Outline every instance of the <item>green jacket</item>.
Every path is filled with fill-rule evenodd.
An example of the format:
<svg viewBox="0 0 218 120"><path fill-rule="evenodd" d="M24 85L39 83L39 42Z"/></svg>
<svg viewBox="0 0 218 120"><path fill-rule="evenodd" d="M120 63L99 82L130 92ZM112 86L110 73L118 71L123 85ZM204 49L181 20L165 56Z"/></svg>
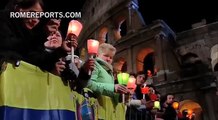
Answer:
<svg viewBox="0 0 218 120"><path fill-rule="evenodd" d="M103 95L111 97L114 97L114 83L113 70L111 65L104 61L99 58L96 58L95 67L95 68L92 72L91 79L88 83L87 87L92 90L95 94L99 95Z"/></svg>
<svg viewBox="0 0 218 120"><path fill-rule="evenodd" d="M113 70L111 65L99 58L97 58L96 57L95 68L92 72L91 78L88 83L87 88L88 88L93 91L93 93L97 96L98 106L98 117L99 119L110 120L124 120L125 116L125 113L124 104L118 104L118 102L119 94L115 93L114 88L115 85L114 82ZM119 113L123 110L124 110L123 113Z"/></svg>

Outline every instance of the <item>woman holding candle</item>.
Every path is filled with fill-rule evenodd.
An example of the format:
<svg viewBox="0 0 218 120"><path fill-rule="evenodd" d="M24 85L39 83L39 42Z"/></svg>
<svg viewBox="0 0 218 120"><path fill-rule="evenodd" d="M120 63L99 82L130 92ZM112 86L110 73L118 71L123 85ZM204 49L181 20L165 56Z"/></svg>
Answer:
<svg viewBox="0 0 218 120"><path fill-rule="evenodd" d="M177 114L176 110L174 109L172 105L174 101L174 95L172 94L166 94L161 100L162 107L163 113L162 118L165 120L176 120Z"/></svg>
<svg viewBox="0 0 218 120"><path fill-rule="evenodd" d="M143 95L141 91L141 86L142 88L144 84L146 79L146 76L143 71L139 71L138 73L137 71L136 80L136 84L137 86L135 92L135 97L138 99L143 99Z"/></svg>

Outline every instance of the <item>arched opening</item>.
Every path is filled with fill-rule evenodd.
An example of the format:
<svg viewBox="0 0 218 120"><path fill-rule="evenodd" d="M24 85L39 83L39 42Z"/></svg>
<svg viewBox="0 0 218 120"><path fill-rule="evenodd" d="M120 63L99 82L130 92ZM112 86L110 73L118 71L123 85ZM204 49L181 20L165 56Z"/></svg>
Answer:
<svg viewBox="0 0 218 120"><path fill-rule="evenodd" d="M214 71L218 71L218 44L214 45L211 49L211 60L212 70Z"/></svg>
<svg viewBox="0 0 218 120"><path fill-rule="evenodd" d="M194 120L202 120L202 110L201 106L197 103L191 100L183 100L185 101L181 101L179 104L179 112L182 114L190 114L191 117L194 117Z"/></svg>
<svg viewBox="0 0 218 120"><path fill-rule="evenodd" d="M200 58L198 57L199 56L194 53L189 52L185 54L181 57L182 59L182 64L185 66L189 66L191 64L197 63L201 62Z"/></svg>
<svg viewBox="0 0 218 120"><path fill-rule="evenodd" d="M153 75L155 74L154 67L155 63L154 52L150 52L152 53L147 54L144 59L144 60L143 64L144 62L143 69L145 72L146 73Z"/></svg>
<svg viewBox="0 0 218 120"><path fill-rule="evenodd" d="M122 66L121 71L123 72L127 72L127 62L125 61Z"/></svg>
<svg viewBox="0 0 218 120"><path fill-rule="evenodd" d="M126 20L123 21L119 24L121 24L120 27L120 33L121 37L126 35L127 33L127 25Z"/></svg>
<svg viewBox="0 0 218 120"><path fill-rule="evenodd" d="M141 49L138 53L136 59L137 71L145 71L146 74L147 72L147 70L152 70L154 73L154 66L155 62L154 57L154 50L150 48L143 48L145 49ZM152 67L153 65L153 69Z"/></svg>
<svg viewBox="0 0 218 120"><path fill-rule="evenodd" d="M114 26L115 24L114 32L114 36L115 40L119 40L121 37L126 35L127 31L127 25L125 16L121 16L123 15L120 16L115 19L115 23Z"/></svg>
<svg viewBox="0 0 218 120"><path fill-rule="evenodd" d="M218 62L214 67L214 71L218 71Z"/></svg>
<svg viewBox="0 0 218 120"><path fill-rule="evenodd" d="M198 55L194 53L189 52L181 56L182 67L181 76L186 77L195 75L199 74L204 73L207 71L208 71L208 67L205 63L204 64L201 60L198 56Z"/></svg>
<svg viewBox="0 0 218 120"><path fill-rule="evenodd" d="M108 37L108 28L106 27L102 27L104 28L100 29L98 37L99 42L102 43L107 43Z"/></svg>
<svg viewBox="0 0 218 120"><path fill-rule="evenodd" d="M114 71L118 72L116 73L123 72L127 72L127 64L126 60L122 57L121 57L116 60L115 61L113 65L114 69Z"/></svg>

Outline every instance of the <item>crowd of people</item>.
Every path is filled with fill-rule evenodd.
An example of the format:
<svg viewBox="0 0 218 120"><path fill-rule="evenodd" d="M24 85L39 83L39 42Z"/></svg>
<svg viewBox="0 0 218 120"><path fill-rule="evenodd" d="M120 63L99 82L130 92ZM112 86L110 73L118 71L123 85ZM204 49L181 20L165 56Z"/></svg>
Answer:
<svg viewBox="0 0 218 120"><path fill-rule="evenodd" d="M40 67L43 71L47 71L61 77L64 84L69 84L72 90L82 93L83 88L89 89L99 102L99 108L107 108L108 113L112 113L104 115L111 120L115 120L116 118L113 113L112 109L108 109L108 107L113 107L120 102L120 94L126 94L129 98L124 102L127 106L126 117L127 120L153 120L158 119L171 120L175 120L178 118L176 109L173 108L174 96L169 94L162 98L159 93L152 84L145 83L148 77L147 73L141 71L136 74L130 73L132 77L136 77L136 89L132 90L123 85L117 84L112 65L113 59L116 53L116 48L107 43L102 43L99 47L96 58L88 58L85 62L81 61L77 55L74 55L74 62L70 61L71 55L71 47L77 48L77 36L69 34L64 38L59 28L61 21L60 19L48 19L32 18L24 19L26 18L11 19L9 15L10 11L26 12L31 11L38 12L42 12L46 6L44 6L42 0L14 0L6 6L6 8L0 12L0 42L1 40L0 49L0 58L1 62L10 62L15 63L21 60ZM149 89L148 93L146 94L144 98L140 88L146 85ZM160 109L154 109L154 101L160 101ZM88 74L91 69L92 75ZM111 102L104 102L109 101Z"/></svg>

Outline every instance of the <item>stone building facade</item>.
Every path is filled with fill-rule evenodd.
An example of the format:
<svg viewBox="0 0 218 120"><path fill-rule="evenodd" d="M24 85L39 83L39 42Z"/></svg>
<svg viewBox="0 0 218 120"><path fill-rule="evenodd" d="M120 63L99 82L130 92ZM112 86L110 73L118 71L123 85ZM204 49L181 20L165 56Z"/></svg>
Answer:
<svg viewBox="0 0 218 120"><path fill-rule="evenodd" d="M96 39L101 43L106 42L112 44L118 49L113 63L115 71L130 72L145 71L145 73L149 70L152 72L153 76L151 81L163 95L167 93L175 94L176 100L180 101L180 110L189 109L194 112L197 120L218 120L218 95L217 91L218 67L218 22L207 24L203 22L193 25L193 29L179 33L175 33L164 21L160 20L153 21L153 24L146 25L138 9L138 4L137 0L112 0L108 1L98 0L87 0L83 7L82 16L83 30L79 37L80 58L85 59L88 57L86 43L87 39Z"/></svg>

